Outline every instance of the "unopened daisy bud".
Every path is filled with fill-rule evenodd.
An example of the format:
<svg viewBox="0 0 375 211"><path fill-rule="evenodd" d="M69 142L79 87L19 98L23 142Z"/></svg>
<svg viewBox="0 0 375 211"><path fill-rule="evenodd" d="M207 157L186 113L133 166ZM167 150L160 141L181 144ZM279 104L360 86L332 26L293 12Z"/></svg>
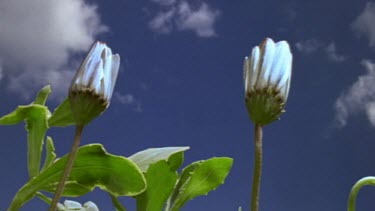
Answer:
<svg viewBox="0 0 375 211"><path fill-rule="evenodd" d="M251 120L256 124L265 125L279 118L279 117L282 112L288 96L291 78L292 60L292 56L289 45L286 41L282 41L275 43L269 38L267 38L262 41L260 45L253 48L250 58L246 57L244 63L245 104Z"/></svg>
<svg viewBox="0 0 375 211"><path fill-rule="evenodd" d="M77 125L85 125L104 111L109 105L113 92L120 64L120 58L118 54L113 55L111 50L105 43L99 42L95 42L85 59L78 70L71 84L69 91L69 100L75 120Z"/></svg>

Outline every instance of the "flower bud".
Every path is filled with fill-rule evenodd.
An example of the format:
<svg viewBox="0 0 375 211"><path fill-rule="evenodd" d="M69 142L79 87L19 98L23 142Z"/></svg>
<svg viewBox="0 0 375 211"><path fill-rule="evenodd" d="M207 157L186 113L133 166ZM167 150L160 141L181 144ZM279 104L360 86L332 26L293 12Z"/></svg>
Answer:
<svg viewBox="0 0 375 211"><path fill-rule="evenodd" d="M279 117L282 112L288 96L291 78L292 60L292 56L289 45L286 41L280 41L275 44L272 39L267 38L262 41L260 45L253 48L250 58L246 57L244 63L245 102L250 118L255 124L265 125L279 118Z"/></svg>
<svg viewBox="0 0 375 211"><path fill-rule="evenodd" d="M71 84L69 91L69 100L75 120L77 125L85 125L104 111L109 105L113 92L120 64L120 58L118 54L112 55L112 51L105 43L99 42L95 42L85 59L78 70Z"/></svg>

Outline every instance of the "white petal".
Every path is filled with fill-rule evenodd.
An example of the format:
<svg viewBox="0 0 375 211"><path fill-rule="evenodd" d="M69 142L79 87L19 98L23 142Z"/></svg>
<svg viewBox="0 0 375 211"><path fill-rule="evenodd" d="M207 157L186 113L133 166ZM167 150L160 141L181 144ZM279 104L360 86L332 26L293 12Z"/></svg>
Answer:
<svg viewBox="0 0 375 211"><path fill-rule="evenodd" d="M270 84L272 84L279 88L279 87L283 86L290 76L292 61L292 56L288 43L285 41L281 41L276 44L275 59L272 66L272 73L269 79Z"/></svg>
<svg viewBox="0 0 375 211"><path fill-rule="evenodd" d="M97 66L95 73L97 74L93 79L92 83L92 87L89 87L93 89L96 94L103 96L104 93L102 87L103 80L104 76L103 71L103 62L101 59Z"/></svg>
<svg viewBox="0 0 375 211"><path fill-rule="evenodd" d="M83 206L79 203L75 201L67 200L64 201L64 206L69 209L81 209L82 207Z"/></svg>
<svg viewBox="0 0 375 211"><path fill-rule="evenodd" d="M251 72L252 73L250 69L249 58L247 57L245 57L243 67L243 75L244 85L245 93L249 92L248 91L248 86L249 80L251 76Z"/></svg>
<svg viewBox="0 0 375 211"><path fill-rule="evenodd" d="M275 44L272 39L268 38L266 38L261 44L259 48L260 48L260 64L257 65L261 68L260 69L259 77L256 83L256 88L259 89L265 88L268 84L268 79L272 71L272 65L275 58L274 56L275 54Z"/></svg>
<svg viewBox="0 0 375 211"><path fill-rule="evenodd" d="M60 203L58 203L57 206L57 210L60 211L65 211L65 209L64 205L63 205Z"/></svg>
<svg viewBox="0 0 375 211"><path fill-rule="evenodd" d="M88 203L87 201L84 205L85 211L99 211L99 210L95 203L94 203L90 201Z"/></svg>
<svg viewBox="0 0 375 211"><path fill-rule="evenodd" d="M110 100L111 96L112 96L115 84L118 74L120 63L120 56L117 54L116 54L112 56L112 60L111 73L111 82L112 80L109 98L108 100Z"/></svg>
<svg viewBox="0 0 375 211"><path fill-rule="evenodd" d="M260 57L260 50L258 46L257 46L252 49L252 52L249 67L250 65L250 71L249 75L251 75L251 77L249 77L249 81L248 88L246 89L250 90L250 89L255 87L256 82L258 79L260 72L260 61L259 63Z"/></svg>
<svg viewBox="0 0 375 211"><path fill-rule="evenodd" d="M83 86L88 86L91 76L95 70L95 68L101 59L101 55L105 47L105 44L97 42L95 44L87 56L84 63L79 71L82 75L80 76L82 77L81 82Z"/></svg>
<svg viewBox="0 0 375 211"><path fill-rule="evenodd" d="M108 101L110 97L112 84L113 83L111 79L111 75L112 59L112 55L111 51L108 47L105 49L105 53L103 56L103 62L104 86L104 98Z"/></svg>

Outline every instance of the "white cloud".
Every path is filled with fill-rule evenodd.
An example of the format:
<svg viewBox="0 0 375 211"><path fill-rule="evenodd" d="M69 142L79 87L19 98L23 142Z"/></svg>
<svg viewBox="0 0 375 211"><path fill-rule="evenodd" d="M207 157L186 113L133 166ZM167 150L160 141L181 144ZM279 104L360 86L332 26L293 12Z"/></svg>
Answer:
<svg viewBox="0 0 375 211"><path fill-rule="evenodd" d="M142 106L140 102L136 99L135 98L133 95L129 94L125 94L125 95L118 92L115 92L114 94L114 98L119 102L124 105L128 105L132 106L134 111L138 112L142 112Z"/></svg>
<svg viewBox="0 0 375 211"><path fill-rule="evenodd" d="M295 44L295 46L297 49L299 51L306 54L310 54L316 51L323 46L323 43L320 41L316 39L308 39L310 40L300 41Z"/></svg>
<svg viewBox="0 0 375 211"><path fill-rule="evenodd" d="M172 20L175 14L175 9L173 8L168 11L164 12L161 12L154 17L149 23L149 26L151 29L160 33L166 33L164 34L170 33L173 29L173 20Z"/></svg>
<svg viewBox="0 0 375 211"><path fill-rule="evenodd" d="M367 71L367 73L358 77L357 81L353 83L351 87L340 95L336 102L334 106L336 114L335 115L335 119L336 125L340 128L344 127L347 123L349 117L358 113L365 112L371 124L375 127L375 71L375 63L371 61L367 60L363 60L361 63Z"/></svg>
<svg viewBox="0 0 375 211"><path fill-rule="evenodd" d="M326 53L328 57L328 59L329 59L334 62L342 62L346 60L345 56L338 54L336 49L335 42L334 44L333 42L329 44L325 49Z"/></svg>
<svg viewBox="0 0 375 211"><path fill-rule="evenodd" d="M88 4L83 0L67 0L61 1L39 0L1 0L0 5L0 59L2 63L3 80L8 90L17 93L21 96L26 98L35 94L35 91L47 84L52 84L52 88L55 96L61 95L65 93L72 77L78 65L71 62L72 54L80 52L86 52L90 46L94 41L94 37L99 34L108 30L100 21L96 6Z"/></svg>
<svg viewBox="0 0 375 211"><path fill-rule="evenodd" d="M309 39L304 41L300 41L295 44L295 46L299 52L309 55L323 50L325 54L330 61L337 62L342 62L346 60L345 56L338 53L336 47L335 43L333 42L327 45L321 41L313 38L314 39Z"/></svg>
<svg viewBox="0 0 375 211"><path fill-rule="evenodd" d="M375 17L375 3L369 2L368 2L365 7L361 14L360 14L352 24L351 26L354 31L358 33L358 35L362 35L367 36L370 42L370 46L375 46L375 25L374 21Z"/></svg>
<svg viewBox="0 0 375 211"><path fill-rule="evenodd" d="M154 0L152 1L159 3L160 8L161 10L157 14L149 23L150 29L156 32L165 34L173 32L174 30L181 31L193 31L197 36L202 37L211 37L216 35L215 31L214 26L220 15L220 10L211 8L207 3L201 2L198 7L194 7L189 3L185 0L175 1L167 1L171 4L160 3L166 1Z"/></svg>
<svg viewBox="0 0 375 211"><path fill-rule="evenodd" d="M221 13L217 10L211 9L206 3L202 3L200 7L195 10L185 1L182 1L178 7L179 20L177 21L177 25L180 30L191 30L195 32L198 36L203 37L210 37L216 35L215 31L213 27L215 22Z"/></svg>

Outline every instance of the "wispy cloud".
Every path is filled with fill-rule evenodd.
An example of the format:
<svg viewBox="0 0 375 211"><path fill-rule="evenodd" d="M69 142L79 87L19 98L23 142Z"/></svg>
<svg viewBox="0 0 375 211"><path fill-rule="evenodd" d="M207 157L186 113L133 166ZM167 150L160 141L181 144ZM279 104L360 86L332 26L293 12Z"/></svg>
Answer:
<svg viewBox="0 0 375 211"><path fill-rule="evenodd" d="M330 43L325 49L325 51L328 57L328 59L334 62L342 62L346 60L346 57L342 55L338 54L336 48L335 43Z"/></svg>
<svg viewBox="0 0 375 211"><path fill-rule="evenodd" d="M142 112L142 105L140 101L136 99L135 99L134 95L130 94L122 94L118 92L115 92L114 94L114 98L120 103L123 105L127 105L132 107L134 111L138 112Z"/></svg>
<svg viewBox="0 0 375 211"><path fill-rule="evenodd" d="M364 36L368 37L370 44L370 46L374 47L375 45L375 26L374 22L375 16L375 3L369 2L368 2L362 12L351 25L352 29L360 36Z"/></svg>
<svg viewBox="0 0 375 211"><path fill-rule="evenodd" d="M310 54L315 52L323 46L324 44L320 41L316 39L307 39L309 40L300 41L295 44L295 46L297 49L299 51L306 54Z"/></svg>
<svg viewBox="0 0 375 211"><path fill-rule="evenodd" d="M197 36L202 37L211 37L216 35L215 31L214 26L220 15L220 11L211 7L205 2L201 2L198 6L192 5L186 0L151 0L160 6L160 10L153 18L149 23L150 29L156 32L161 33L167 34L176 31L193 31Z"/></svg>
<svg viewBox="0 0 375 211"><path fill-rule="evenodd" d="M367 73L358 77L358 78L352 85L348 90L344 91L336 101L334 106L335 112L335 122L337 127L341 128L345 126L350 116L363 112L367 115L369 122L375 127L375 70L375 63L369 60L363 60L361 63L367 71Z"/></svg>
<svg viewBox="0 0 375 211"><path fill-rule="evenodd" d="M53 92L54 96L65 94L68 86L73 74L79 63L75 63L71 61L72 55L81 52L86 52L93 42L95 36L109 29L101 23L96 6L92 4L88 4L83 0L67 0L61 1L39 0L4 0L0 2L0 59L3 78L1 83L4 83L8 90L17 94L22 97L27 98L34 94L35 91L47 84L52 84Z"/></svg>
<svg viewBox="0 0 375 211"><path fill-rule="evenodd" d="M305 41L300 41L295 44L295 46L299 52L309 55L314 53L323 51L326 56L330 61L337 62L342 62L346 60L345 56L338 53L336 48L336 44L333 42L326 44L323 42L317 39L312 38L314 39L303 40Z"/></svg>

